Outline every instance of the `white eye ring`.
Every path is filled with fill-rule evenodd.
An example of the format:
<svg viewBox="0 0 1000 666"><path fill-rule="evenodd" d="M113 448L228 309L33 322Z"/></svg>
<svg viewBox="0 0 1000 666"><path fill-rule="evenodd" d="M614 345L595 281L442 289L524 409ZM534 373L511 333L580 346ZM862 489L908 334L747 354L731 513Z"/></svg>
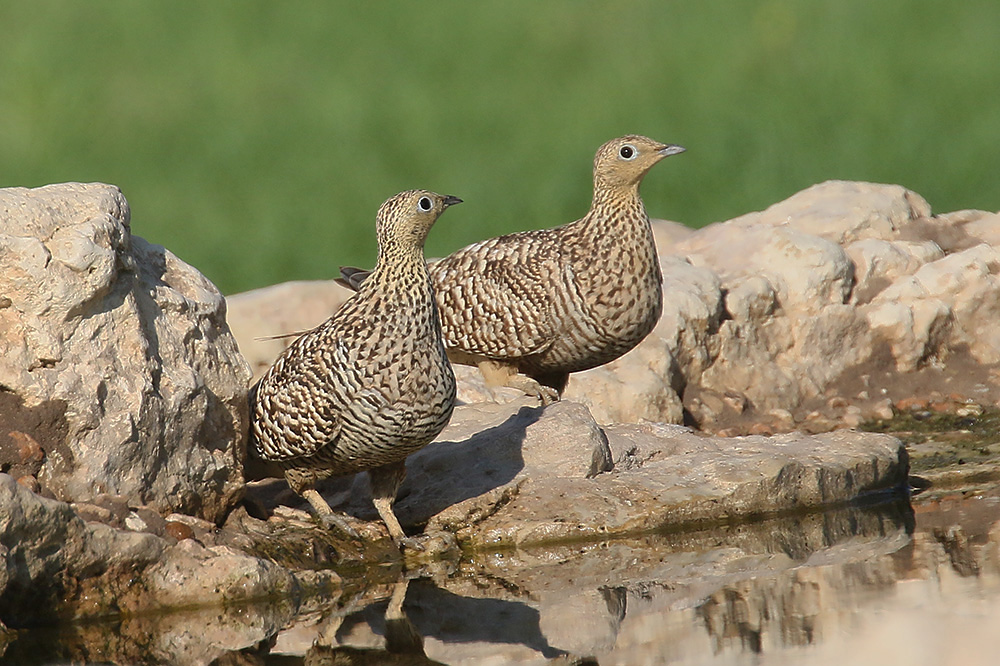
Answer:
<svg viewBox="0 0 1000 666"><path fill-rule="evenodd" d="M419 199L417 204L419 209L425 212L429 211L433 208L433 204L429 197L424 196Z"/></svg>
<svg viewBox="0 0 1000 666"><path fill-rule="evenodd" d="M638 154L638 150L631 144L624 144L619 150L618 152L621 159L628 161L634 160Z"/></svg>

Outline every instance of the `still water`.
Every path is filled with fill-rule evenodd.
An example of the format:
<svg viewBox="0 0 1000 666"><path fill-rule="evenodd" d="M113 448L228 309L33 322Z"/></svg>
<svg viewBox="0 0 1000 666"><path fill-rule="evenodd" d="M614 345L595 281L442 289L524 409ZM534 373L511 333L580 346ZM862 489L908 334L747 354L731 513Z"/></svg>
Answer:
<svg viewBox="0 0 1000 666"><path fill-rule="evenodd" d="M407 580L359 587L336 599L302 599L137 618L111 624L88 624L25 634L8 646L3 663L228 664L590 664L613 665L670 664L837 664L976 665L1000 663L1000 494L960 494L911 504L904 500L683 534L668 534L534 551L492 553L423 571Z"/></svg>

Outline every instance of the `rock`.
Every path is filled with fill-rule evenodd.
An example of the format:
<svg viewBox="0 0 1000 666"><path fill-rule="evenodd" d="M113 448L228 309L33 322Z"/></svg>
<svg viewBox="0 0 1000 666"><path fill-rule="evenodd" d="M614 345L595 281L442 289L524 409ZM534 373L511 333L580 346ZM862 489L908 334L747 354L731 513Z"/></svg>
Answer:
<svg viewBox="0 0 1000 666"><path fill-rule="evenodd" d="M807 234L790 227L756 227L742 228L721 226L716 234L695 234L685 242L674 246L675 251L683 252L693 264L710 268L720 276L724 284L734 284L748 276L761 276L767 280L783 308L815 313L827 305L845 303L850 295L854 277L854 266L841 247L820 237Z"/></svg>
<svg viewBox="0 0 1000 666"><path fill-rule="evenodd" d="M204 604L207 598L217 603L274 596L289 596L296 591L296 578L291 572L276 564L262 559L249 557L244 553L225 546L206 547L191 539L185 539L172 548L169 557L149 568L144 577L155 604L167 608L172 608Z"/></svg>
<svg viewBox="0 0 1000 666"><path fill-rule="evenodd" d="M883 420L891 419L894 415L892 400L889 398L883 398L875 403L873 407L872 415L876 418Z"/></svg>
<svg viewBox="0 0 1000 666"><path fill-rule="evenodd" d="M586 402L600 423L651 421L687 422L712 431L789 430L830 399L832 392L865 412L886 410L870 403L868 384L876 375L897 398L928 384L920 376L927 368L955 367L947 376L970 392L990 383L988 366L1000 361L999 333L989 325L998 315L997 249L987 244L1000 226L1000 216L973 210L930 218L930 207L919 195L898 186L832 181L814 186L764 211L709 226L659 248L666 278L682 258L714 279L722 295L722 315L684 322L700 331L702 337L678 336L664 321L638 347L608 366L572 375L566 397ZM690 274L681 276L684 288L665 279L664 318L668 322L695 282ZM810 420L809 429L858 424L858 411L839 409ZM729 394L744 396L748 407L737 417L716 398ZM784 426L765 416L777 409L794 415ZM887 355L893 367L885 370Z"/></svg>
<svg viewBox="0 0 1000 666"><path fill-rule="evenodd" d="M102 523L84 523L66 503L44 498L22 487L6 474L0 474L0 551L4 566L0 568L0 620L11 626L21 626L39 619L52 619L68 613L77 613L76 604L66 602L79 594L91 611L97 605L106 613L111 606L103 605L118 590L110 590L108 583L126 569L145 566L159 559L164 551L164 543L152 535L117 531ZM81 594L84 589L96 592L91 595Z"/></svg>
<svg viewBox="0 0 1000 666"><path fill-rule="evenodd" d="M912 274L895 282L874 298L867 312L873 327L889 340L899 370L914 370L922 362L932 359L943 361L951 348L964 347L980 363L988 364L1000 361L1000 341L994 327L989 324L1000 307L1000 297L996 292L998 251L986 245L978 245L923 266Z"/></svg>
<svg viewBox="0 0 1000 666"><path fill-rule="evenodd" d="M45 454L38 476L43 492L68 501L87 501L101 493L124 494L165 513L178 510L220 521L241 491L241 449L247 423L246 395L249 372L226 325L224 298L206 278L165 249L131 235L129 206L118 189L110 185L69 183L32 189L16 188L0 190L0 291L5 307L0 308L0 385L6 389L0 402L5 422L44 411L46 417L26 432L37 440Z"/></svg>
<svg viewBox="0 0 1000 666"><path fill-rule="evenodd" d="M275 563L223 545L205 546L177 532L178 544L144 530L160 515L142 506L125 518L126 529L118 529L103 522L86 522L73 508L89 514L111 511L97 505L72 505L39 496L20 486L7 474L0 475L0 621L15 628L58 619L105 616L109 614L147 612L154 609L244 601L250 599L339 589L340 579L334 572L296 574ZM139 531L129 521L140 520L144 527ZM166 522L161 531L169 531Z"/></svg>
<svg viewBox="0 0 1000 666"><path fill-rule="evenodd" d="M880 434L839 431L813 436L797 433L767 437L708 438L682 427L661 424L621 425L600 429L584 407L566 400L544 409L526 406L527 398L520 403L460 406L439 440L407 459L408 474L395 508L402 524L455 532L462 548L484 549L603 537L751 515L762 515L844 502L869 492L904 487L908 468L905 449L896 438ZM373 509L353 503L348 510L374 517Z"/></svg>
<svg viewBox="0 0 1000 666"><path fill-rule="evenodd" d="M871 330L888 346L898 371L905 372L914 371L929 361L943 356L953 323L951 310L947 304L937 299L913 299L909 303L893 300L893 293L880 295L880 299L865 310Z"/></svg>
<svg viewBox="0 0 1000 666"><path fill-rule="evenodd" d="M911 275L896 281L873 299L872 306L876 308L870 316L878 316L878 306L883 305L896 309L901 306L910 308L916 321L919 313L925 313L921 320L933 322L923 327L930 331L934 329L933 320L943 321L938 326L941 336L946 336L944 340L935 340L929 333L925 353L927 357L940 352L942 347L952 348L965 347L978 362L988 364L1000 363L1000 333L995 324L1000 312L1000 251L984 243L923 265ZM904 370L909 365L904 356Z"/></svg>
<svg viewBox="0 0 1000 666"><path fill-rule="evenodd" d="M550 649L591 656L601 663L709 663L720 659L720 644L731 642L730 658L737 664L758 638L772 656L788 645L818 649L822 636L841 635L843 611L865 590L871 599L881 587L891 586L912 576L898 565L899 551L911 544L903 509L864 510L851 507L814 514L768 520L765 524L717 527L694 532L613 540L591 548L577 544L500 552L475 558L468 576L434 580L442 589L434 606L427 591L405 607L418 630L426 637L439 636L439 629L425 619L434 612L444 615L457 607L471 608L476 600L492 601L493 609L482 608L491 627L507 625L535 610L539 631L536 639L533 622L501 634L532 638L528 646L540 653ZM527 646L496 640L486 645L454 637L447 641L425 641L428 656L457 664L476 654L526 662L532 657L519 655ZM491 580L493 588L468 583ZM824 601L834 597L842 603Z"/></svg>
<svg viewBox="0 0 1000 666"><path fill-rule="evenodd" d="M787 227L825 239L837 245L845 245L867 238L885 239L898 237L917 220L923 220L931 215L930 205L917 194L901 186L859 182L831 180L814 185L762 211L748 213L727 222L709 225L698 231L685 243L690 251L696 252L710 244L710 239L728 234L723 227L740 229Z"/></svg>
<svg viewBox="0 0 1000 666"><path fill-rule="evenodd" d="M435 442L408 459L406 480L401 490L396 512L403 524L421 524L430 519L428 530L446 530L461 533L461 529L502 505L521 490L524 483L534 483L536 479L561 479L586 480L612 468L612 457L606 437L584 406L569 402L561 402L544 409L529 406L531 401L523 398L517 403L471 405L456 411L449 426ZM369 499L362 506L352 505L358 513L373 517ZM367 492L356 495L370 498Z"/></svg>
<svg viewBox="0 0 1000 666"><path fill-rule="evenodd" d="M804 653L830 656L827 663L888 663L903 650L909 664L938 663L951 648L942 648L937 626L946 623L949 636L968 636L959 647L964 664L987 663L992 651L981 649L1000 615L996 586L1000 579L1000 528L993 494L959 499L953 494L936 508L905 501L843 506L821 512L796 512L755 523L738 522L691 531L642 534L627 538L475 553L463 560L459 575L443 571L413 579L398 575L390 586L368 581L364 590L348 597L317 595L300 605L293 597L175 613L156 613L132 617L115 624L80 623L49 654L37 641L17 639L3 657L12 663L39 661L161 662L235 664L304 661L308 663L620 663L741 663L766 653L771 661L799 663ZM899 636L915 637L918 645L898 641ZM865 620L845 626L845 617ZM927 631L913 633L914 620ZM400 641L402 627L410 641Z"/></svg>
<svg viewBox="0 0 1000 666"><path fill-rule="evenodd" d="M190 526L180 521L167 521L165 527L165 534L178 541L193 538L194 532Z"/></svg>
<svg viewBox="0 0 1000 666"><path fill-rule="evenodd" d="M465 552L507 545L542 545L643 532L669 525L673 529L717 521L844 503L868 492L899 487L906 479L906 454L897 440L889 436L841 431L813 437L800 434L770 437L708 438L676 425L652 424L600 428L584 406L567 400L542 409L523 397L519 403L461 406L439 440L411 457L397 507L399 518L415 532L424 531L435 551L446 557L458 557L456 542ZM124 526L85 521L70 505L35 495L6 475L0 475L0 555L0 621L15 626L62 616L91 617L116 612L134 615L155 609L229 603L264 597L305 598L318 591L339 590L340 579L330 571L302 571L346 563L400 562L400 554L380 525L356 524L364 539L359 543L340 540L291 507L263 521L236 510L221 530L201 519L175 514L164 520L146 507L124 508L121 497L99 496L91 504L76 504L79 513ZM368 493L352 492L348 512L374 519Z"/></svg>
<svg viewBox="0 0 1000 666"><path fill-rule="evenodd" d="M1000 246L1000 213L991 213L983 211L959 211L944 216L940 216L942 224L955 225L960 227L961 231L973 240L995 247ZM975 242L969 242L970 247Z"/></svg>
<svg viewBox="0 0 1000 666"><path fill-rule="evenodd" d="M166 532L166 521L159 513L148 507L138 507L128 514L124 522L126 528L135 531L149 532L158 536L165 536Z"/></svg>
<svg viewBox="0 0 1000 666"><path fill-rule="evenodd" d="M921 241L931 240L947 254L961 251L982 243L996 245L996 231L998 214L972 210L962 210L915 219L902 229L899 235L900 240Z"/></svg>
<svg viewBox="0 0 1000 666"><path fill-rule="evenodd" d="M666 248L687 238L696 231L683 223L659 219L652 219L650 220L655 242L658 248Z"/></svg>
<svg viewBox="0 0 1000 666"><path fill-rule="evenodd" d="M846 245L866 238L889 239L900 236L913 221L927 219L931 214L931 206L919 195L901 186L848 181L831 180L814 185L760 212L747 214L732 221L734 225L745 227L774 227L786 225L804 233L822 238L838 245Z"/></svg>
<svg viewBox="0 0 1000 666"><path fill-rule="evenodd" d="M855 266L855 283L852 298L855 303L866 303L899 278L911 275L926 263L942 258L945 254L934 241L915 242L866 239L846 246L845 251Z"/></svg>
<svg viewBox="0 0 1000 666"><path fill-rule="evenodd" d="M63 442L67 433L67 427L64 416L67 404L63 401L48 401L32 407L26 406L20 396L0 389L0 470L10 474L16 478L27 476L37 477L45 460L45 450L40 442Z"/></svg>

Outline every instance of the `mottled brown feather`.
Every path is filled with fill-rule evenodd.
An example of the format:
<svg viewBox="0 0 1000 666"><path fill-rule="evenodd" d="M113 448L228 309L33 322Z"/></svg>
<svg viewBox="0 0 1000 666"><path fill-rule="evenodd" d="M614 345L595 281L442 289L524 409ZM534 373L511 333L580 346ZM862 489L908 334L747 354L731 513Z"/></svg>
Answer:
<svg viewBox="0 0 1000 666"><path fill-rule="evenodd" d="M520 232L478 242L430 264L448 355L453 362L479 366L485 376L536 395L545 403L558 398L570 374L610 362L633 348L652 331L662 312L662 278L650 223L638 191L644 176L660 159L684 151L681 146L662 144L644 136L630 135L609 141L597 151L594 162L594 190L591 210L581 219L553 229ZM364 270L342 267L342 284L357 288L368 276ZM627 159L621 151L627 147L632 151Z"/></svg>
<svg viewBox="0 0 1000 666"><path fill-rule="evenodd" d="M317 493L307 493L319 479L373 469L373 483L382 467L394 481L388 484L389 505L402 478L401 465L407 456L432 441L449 421L455 401L455 380L443 346L439 316L423 253L423 244L431 226L444 209L460 200L418 190L400 193L383 204L376 219L380 254L376 266L355 295L324 323L300 336L277 360L254 388L251 421L251 455L280 464L292 489L307 497L320 515L331 512ZM396 518L383 516L393 533Z"/></svg>
<svg viewBox="0 0 1000 666"><path fill-rule="evenodd" d="M467 363L490 361L515 367L519 371L560 391L568 374L611 362L637 345L654 327L662 312L662 280L650 223L638 191L643 177L663 157L683 151L681 147L661 144L645 137L629 135L608 142L597 151L594 164L594 195L591 209L584 218L554 229L516 233L472 244L429 266L441 313L445 341L452 359ZM623 147L633 151L630 159L622 158Z"/></svg>

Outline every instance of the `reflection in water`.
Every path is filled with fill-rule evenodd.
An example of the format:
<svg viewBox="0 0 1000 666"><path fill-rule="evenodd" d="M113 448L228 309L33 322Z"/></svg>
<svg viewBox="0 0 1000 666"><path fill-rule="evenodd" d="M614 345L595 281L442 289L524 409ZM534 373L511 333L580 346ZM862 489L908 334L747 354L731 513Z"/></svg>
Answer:
<svg viewBox="0 0 1000 666"><path fill-rule="evenodd" d="M383 648L361 648L339 645L336 635L347 617L337 616L323 628L315 644L307 650L303 660L305 666L359 665L366 664L407 665L429 665L442 663L427 658L424 649L423 637L405 613L403 607L408 587L408 581L402 581L394 586L391 598L384 604L373 604L369 610L377 605L383 607L379 617L385 644ZM367 609L361 613L368 614Z"/></svg>
<svg viewBox="0 0 1000 666"><path fill-rule="evenodd" d="M462 596L437 586L432 581L424 579L411 582L405 602L405 613L422 636L431 637L445 643L480 643L495 644L514 643L523 645L546 657L560 656L565 652L552 648L540 630L538 610L520 601ZM341 632L347 636L356 625L364 622L374 633L389 636L385 626L390 616L385 614L386 623L382 621L384 604L374 604L364 611L345 619Z"/></svg>
<svg viewBox="0 0 1000 666"><path fill-rule="evenodd" d="M368 589L333 600L316 599L135 619L112 626L75 625L58 636L30 632L7 647L4 662L30 664L60 661L129 663L242 664L682 664L727 663L832 664L839 663L990 664L1000 645L1000 501L988 496L917 506L916 515L904 501L865 508L851 508L690 533L661 535L545 549L489 553L461 561L457 571Z"/></svg>

